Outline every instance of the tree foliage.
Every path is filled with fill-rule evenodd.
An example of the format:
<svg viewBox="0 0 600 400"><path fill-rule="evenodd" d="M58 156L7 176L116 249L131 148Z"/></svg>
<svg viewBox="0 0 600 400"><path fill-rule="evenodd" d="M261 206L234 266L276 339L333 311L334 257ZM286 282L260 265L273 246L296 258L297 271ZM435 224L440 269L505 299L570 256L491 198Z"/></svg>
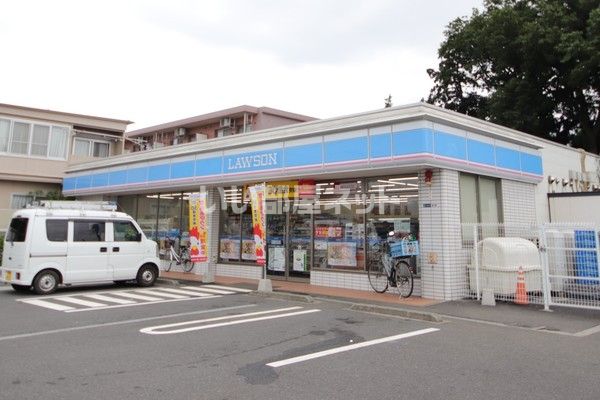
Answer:
<svg viewBox="0 0 600 400"><path fill-rule="evenodd" d="M428 102L542 137L579 147L595 153L600 153L600 0L485 0L483 10L475 9L470 17L458 18L447 26L445 38L438 51L440 62L437 70L431 69L427 71L435 83L429 94Z"/></svg>

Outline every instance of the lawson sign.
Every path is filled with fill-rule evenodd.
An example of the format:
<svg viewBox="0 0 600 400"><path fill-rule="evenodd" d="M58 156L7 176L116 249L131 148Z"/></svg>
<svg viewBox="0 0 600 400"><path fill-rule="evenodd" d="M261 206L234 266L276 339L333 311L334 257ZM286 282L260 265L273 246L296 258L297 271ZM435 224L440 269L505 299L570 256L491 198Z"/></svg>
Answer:
<svg viewBox="0 0 600 400"><path fill-rule="evenodd" d="M283 167L283 154L282 150L278 149L276 150L272 150L257 152L238 154L226 156L224 158L224 173L232 173L279 168Z"/></svg>

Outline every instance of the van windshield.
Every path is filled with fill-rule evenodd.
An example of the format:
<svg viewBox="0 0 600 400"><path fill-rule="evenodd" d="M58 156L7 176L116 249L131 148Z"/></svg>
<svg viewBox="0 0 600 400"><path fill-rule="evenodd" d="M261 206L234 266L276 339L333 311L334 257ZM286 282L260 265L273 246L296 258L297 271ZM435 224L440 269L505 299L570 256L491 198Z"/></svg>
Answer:
<svg viewBox="0 0 600 400"><path fill-rule="evenodd" d="M12 219L6 237L6 242L24 242L26 237L28 222L28 218L23 218L20 217Z"/></svg>

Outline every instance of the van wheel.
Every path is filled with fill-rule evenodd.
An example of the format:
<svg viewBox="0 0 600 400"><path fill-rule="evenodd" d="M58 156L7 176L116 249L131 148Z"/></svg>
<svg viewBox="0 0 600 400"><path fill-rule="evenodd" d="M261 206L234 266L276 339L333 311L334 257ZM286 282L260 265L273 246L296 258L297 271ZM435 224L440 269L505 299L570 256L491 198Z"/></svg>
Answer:
<svg viewBox="0 0 600 400"><path fill-rule="evenodd" d="M50 294L56 291L59 281L59 277L55 272L50 270L46 270L39 273L35 278L33 284L34 291L38 294L42 295L46 294Z"/></svg>
<svg viewBox="0 0 600 400"><path fill-rule="evenodd" d="M20 292L29 292L31 288L31 286L25 285L11 284L12 287L15 291Z"/></svg>
<svg viewBox="0 0 600 400"><path fill-rule="evenodd" d="M157 269L155 266L147 264L147 265L142 266L138 272L136 279L138 286L145 287L152 286L155 282L158 276Z"/></svg>

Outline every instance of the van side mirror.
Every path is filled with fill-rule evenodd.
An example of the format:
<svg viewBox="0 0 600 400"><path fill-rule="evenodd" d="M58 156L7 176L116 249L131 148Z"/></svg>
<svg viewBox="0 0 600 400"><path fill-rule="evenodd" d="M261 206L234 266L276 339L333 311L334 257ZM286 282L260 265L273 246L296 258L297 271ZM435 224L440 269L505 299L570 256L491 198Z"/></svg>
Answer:
<svg viewBox="0 0 600 400"><path fill-rule="evenodd" d="M137 232L135 236L135 240L139 242L142 240L142 234L139 232Z"/></svg>

